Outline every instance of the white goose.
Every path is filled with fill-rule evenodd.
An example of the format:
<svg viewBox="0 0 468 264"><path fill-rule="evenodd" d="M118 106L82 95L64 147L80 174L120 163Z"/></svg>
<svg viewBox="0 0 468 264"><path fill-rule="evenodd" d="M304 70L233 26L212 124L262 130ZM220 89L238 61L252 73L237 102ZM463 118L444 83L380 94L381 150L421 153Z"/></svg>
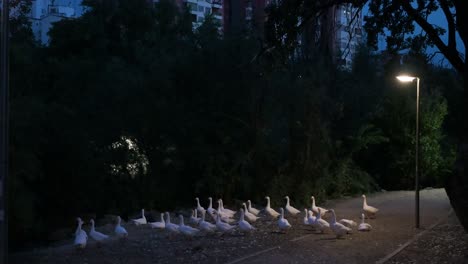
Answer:
<svg viewBox="0 0 468 264"><path fill-rule="evenodd" d="M221 207L221 209L224 214L231 215L231 217L237 212L226 208L224 208L224 207L222 199L219 199Z"/></svg>
<svg viewBox="0 0 468 264"><path fill-rule="evenodd" d="M196 210L192 210L192 214L190 218L190 223L194 224L198 224L201 219L202 218L198 218L197 214L197 210L195 209Z"/></svg>
<svg viewBox="0 0 468 264"><path fill-rule="evenodd" d="M215 212L215 210L212 206L212 197L207 198L209 199L209 207L207 208L207 212L211 214L212 216Z"/></svg>
<svg viewBox="0 0 468 264"><path fill-rule="evenodd" d="M165 212L166 216L165 229L169 231L170 232L175 233L179 233L179 226L177 224L171 223L170 216L169 212Z"/></svg>
<svg viewBox="0 0 468 264"><path fill-rule="evenodd" d="M156 228L163 229L165 228L164 213L161 213L160 216L160 220L161 218L160 222L150 222L148 223L152 228Z"/></svg>
<svg viewBox="0 0 468 264"><path fill-rule="evenodd" d="M195 199L197 202L197 209L199 212L200 213L207 211L200 205L199 199L197 196Z"/></svg>
<svg viewBox="0 0 468 264"><path fill-rule="evenodd" d="M203 231L210 232L214 232L216 229L216 225L214 225L210 223L205 221L205 213L202 213L202 217L200 222L199 223L199 228Z"/></svg>
<svg viewBox="0 0 468 264"><path fill-rule="evenodd" d="M291 226L287 219L284 218L284 209L282 208L280 208L280 217L278 221L278 226L280 230L286 230L290 228L291 228Z"/></svg>
<svg viewBox="0 0 468 264"><path fill-rule="evenodd" d="M91 226L91 228L89 233L91 237L95 240L99 242L101 242L109 238L109 236L99 232L95 230L95 223L93 219L90 220Z"/></svg>
<svg viewBox="0 0 468 264"><path fill-rule="evenodd" d="M332 216L331 220L330 225L331 230L333 231L337 238L339 238L352 231L351 229L336 221L336 217L334 209L330 209L329 212L331 212Z"/></svg>
<svg viewBox="0 0 468 264"><path fill-rule="evenodd" d="M240 211L241 213L240 218L238 224L240 230L245 232L249 232L256 229L254 227L250 225L250 223L245 220L244 217L244 209L241 208ZM245 206L245 203L244 204Z"/></svg>
<svg viewBox="0 0 468 264"><path fill-rule="evenodd" d="M247 200L248 211L253 214L257 216L258 215L260 211L257 209L253 207L252 208L251 201L249 200Z"/></svg>
<svg viewBox="0 0 468 264"><path fill-rule="evenodd" d="M342 219L338 221L340 223L347 227L351 228L357 226L357 223L355 221L347 219Z"/></svg>
<svg viewBox="0 0 468 264"><path fill-rule="evenodd" d="M144 209L141 210L142 217L137 219L132 219L132 220L137 226L147 224L147 221L144 213Z"/></svg>
<svg viewBox="0 0 468 264"><path fill-rule="evenodd" d="M315 220L312 224L312 225L314 228L322 233L328 228L330 227L329 223L321 218L321 210L322 209L318 208L319 213L317 215Z"/></svg>
<svg viewBox="0 0 468 264"><path fill-rule="evenodd" d="M285 208L287 213L292 215L294 216L300 213L300 211L299 210L295 208L290 205L290 201L289 196L285 196L286 201L287 200Z"/></svg>
<svg viewBox="0 0 468 264"><path fill-rule="evenodd" d="M308 211L305 207L304 212L305 214L303 220L303 224L305 225L309 225L308 216L309 216Z"/></svg>
<svg viewBox="0 0 468 264"><path fill-rule="evenodd" d="M87 237L88 239L86 232L81 228L83 223L83 221L78 216L77 220L78 224L77 228L75 232L75 237L74 244L77 248L82 249L86 247L87 241Z"/></svg>
<svg viewBox="0 0 468 264"><path fill-rule="evenodd" d="M363 209L365 213L374 218L375 218L375 214L380 210L376 208L367 204L366 196L364 194L362 195L363 201Z"/></svg>
<svg viewBox="0 0 468 264"><path fill-rule="evenodd" d="M218 215L221 219L221 220L227 223L231 223L235 222L235 220L231 218L234 216L228 213L224 212L223 211L221 205L221 200L218 200L218 210L215 210L216 216L214 216L216 222Z"/></svg>
<svg viewBox="0 0 468 264"><path fill-rule="evenodd" d="M184 223L184 219L183 215L179 215L180 222L179 225L179 231L183 234L189 236L193 236L200 232L200 230L199 229L188 226L187 227Z"/></svg>
<svg viewBox="0 0 468 264"><path fill-rule="evenodd" d="M267 204L264 210L265 210L265 213L272 218L277 218L280 214L276 211L270 207L270 198L271 197L267 196L264 198L267 200Z"/></svg>
<svg viewBox="0 0 468 264"><path fill-rule="evenodd" d="M128 233L126 229L120 225L121 223L121 217L119 216L117 216L117 223L114 230L115 234L119 237L124 238L128 236Z"/></svg>
<svg viewBox="0 0 468 264"><path fill-rule="evenodd" d="M358 227L358 231L371 231L372 227L370 224L366 223L365 222L365 216L363 213L361 216L362 220Z"/></svg>
<svg viewBox="0 0 468 264"><path fill-rule="evenodd" d="M320 207L316 206L315 201L315 200L314 196L311 196L312 203L312 207L311 208L314 213L317 214L318 214L320 210L321 212L321 216L322 218L327 211L327 209Z"/></svg>
<svg viewBox="0 0 468 264"><path fill-rule="evenodd" d="M217 214L216 227L217 227L219 231L224 232L222 233L231 231L236 227L221 221L221 218L219 214Z"/></svg>
<svg viewBox="0 0 468 264"><path fill-rule="evenodd" d="M242 205L244 208L243 212L244 210L245 219L246 217L248 221L252 223L256 221L256 220L260 218L253 214L248 211L246 203L243 203Z"/></svg>
<svg viewBox="0 0 468 264"><path fill-rule="evenodd" d="M308 210L308 223L311 225L313 225L314 221L315 223L316 217L313 215L313 211L312 210Z"/></svg>

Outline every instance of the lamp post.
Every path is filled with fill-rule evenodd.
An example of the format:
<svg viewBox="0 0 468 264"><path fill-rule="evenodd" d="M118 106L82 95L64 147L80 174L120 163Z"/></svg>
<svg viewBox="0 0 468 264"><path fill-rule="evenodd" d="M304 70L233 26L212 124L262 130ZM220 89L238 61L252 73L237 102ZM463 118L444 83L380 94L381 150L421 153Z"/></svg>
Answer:
<svg viewBox="0 0 468 264"><path fill-rule="evenodd" d="M419 77L416 77L404 75L401 75L396 77L400 82L412 82L416 79L417 83L416 100L416 137L415 160L415 227L418 228L420 227L419 203L419 84L420 80Z"/></svg>

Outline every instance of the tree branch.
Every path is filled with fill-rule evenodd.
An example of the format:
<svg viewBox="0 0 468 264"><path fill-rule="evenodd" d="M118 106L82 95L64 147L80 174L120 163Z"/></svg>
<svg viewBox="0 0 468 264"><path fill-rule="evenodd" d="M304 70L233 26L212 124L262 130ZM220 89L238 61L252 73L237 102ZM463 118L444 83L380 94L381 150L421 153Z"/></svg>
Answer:
<svg viewBox="0 0 468 264"><path fill-rule="evenodd" d="M458 72L462 73L464 69L465 63L460 57L456 49L452 49L443 42L440 37L438 33L432 25L426 21L411 5L409 1L403 0L398 0L399 3L407 13L411 17L412 17L417 24L428 34L428 36L434 43L437 47L444 55Z"/></svg>
<svg viewBox="0 0 468 264"><path fill-rule="evenodd" d="M456 33L455 25L455 21L453 15L450 10L448 5L447 0L439 0L440 6L442 9L444 13L448 23L448 48L457 50L456 49L456 44L455 31Z"/></svg>

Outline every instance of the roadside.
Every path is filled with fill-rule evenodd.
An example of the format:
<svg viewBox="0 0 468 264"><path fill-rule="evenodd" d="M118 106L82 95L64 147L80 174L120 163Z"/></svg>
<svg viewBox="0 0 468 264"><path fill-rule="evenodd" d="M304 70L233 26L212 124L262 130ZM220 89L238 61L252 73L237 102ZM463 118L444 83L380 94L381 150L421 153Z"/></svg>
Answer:
<svg viewBox="0 0 468 264"><path fill-rule="evenodd" d="M387 262L390 264L413 263L436 264L440 264L444 263L451 264L464 264L468 263L468 235L460 224L453 212L450 216L425 234L419 239L407 247Z"/></svg>
<svg viewBox="0 0 468 264"><path fill-rule="evenodd" d="M147 226L137 227L130 224L125 225L130 235L126 241L113 240L100 247L91 242L83 252L78 252L71 246L72 240L66 242L65 246L21 253L13 255L10 263L136 263L237 263L287 263L372 263L385 256L413 237L419 230L414 229L414 192L404 191L380 193L368 196L368 203L380 209L376 219L369 219L368 222L373 226L373 230L367 233L355 232L344 239L336 240L331 232L324 234L315 234L309 227L302 224L302 214L298 217L286 217L294 227L285 234L277 233L276 222L263 219L253 225L258 229L254 233L245 235L237 232L223 235L202 235L191 239L183 236L171 236L165 231L151 229ZM426 229L442 217L446 217L451 207L443 189L421 191L421 226ZM348 218L358 222L362 206L362 198L356 197L347 199L334 200L324 204L317 203L322 206L335 209L338 218ZM112 225L96 228L105 233L112 233Z"/></svg>

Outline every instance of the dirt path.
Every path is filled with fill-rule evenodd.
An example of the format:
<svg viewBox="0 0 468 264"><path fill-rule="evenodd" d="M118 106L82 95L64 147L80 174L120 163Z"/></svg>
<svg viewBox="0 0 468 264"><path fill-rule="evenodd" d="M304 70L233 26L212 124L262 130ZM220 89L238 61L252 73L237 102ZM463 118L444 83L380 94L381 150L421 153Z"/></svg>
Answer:
<svg viewBox="0 0 468 264"><path fill-rule="evenodd" d="M367 220L374 227L370 233L355 232L344 239L336 240L332 234L315 234L309 227L302 224L302 216L288 219L294 227L286 234L277 233L276 222L263 220L254 224L257 229L255 233L246 235L238 233L220 236L219 234L198 236L191 239L181 236L172 237L164 231L150 229L146 226L138 227L129 224L125 225L130 235L126 241L113 240L100 247L91 242L83 252L78 252L71 247L72 241L65 241L65 246L22 253L12 255L10 263L14 264L25 263L140 263L144 264L151 263L373 263L390 253L422 230L414 230L414 192L401 191L381 193L368 196L368 203L380 209L376 219ZM421 229L428 228L439 219L447 217L450 207L445 191L441 189L421 191ZM335 209L338 218L346 218L358 221L362 205L362 197L330 201L322 206ZM111 224L97 229L110 234L112 230Z"/></svg>

